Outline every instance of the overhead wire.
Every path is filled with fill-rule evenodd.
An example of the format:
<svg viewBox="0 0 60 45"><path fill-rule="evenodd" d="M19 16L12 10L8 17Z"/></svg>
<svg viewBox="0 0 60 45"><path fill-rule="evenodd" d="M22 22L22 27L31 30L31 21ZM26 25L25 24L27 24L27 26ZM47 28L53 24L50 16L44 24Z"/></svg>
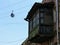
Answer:
<svg viewBox="0 0 60 45"><path fill-rule="evenodd" d="M30 5L27 5L23 7L16 9L14 10L16 10L15 13L22 13L25 9L26 11L26 8L30 6L32 4L28 4ZM20 11L16 12L16 11L20 9ZM1 14L4 15L2 14L6 15L8 13L4 14L5 13ZM6 16L3 17L8 17L10 15ZM23 11L21 11L22 9ZM0 18L1 18L1 17L0 16ZM24 9L24 10L23 10L23 9Z"/></svg>
<svg viewBox="0 0 60 45"><path fill-rule="evenodd" d="M16 5L23 2L23 0L19 0L21 1L18 1L12 4L5 6L7 7L0 8L0 10L3 9Z"/></svg>
<svg viewBox="0 0 60 45"><path fill-rule="evenodd" d="M21 1L18 1L12 4L5 6L7 7L0 8L0 10L5 9L9 7L10 7L20 4L18 3L24 3L28 1L24 0L26 1L22 0L19 0ZM24 1L25 2L23 2L23 1ZM28 4L28 3L27 2L27 4Z"/></svg>
<svg viewBox="0 0 60 45"><path fill-rule="evenodd" d="M18 13L23 12L21 10L25 9L31 5L30 3L29 5L27 5L23 7L15 9L16 10L15 13L18 12L16 13L20 12ZM6 15L8 13L6 12L0 14L4 15L2 14ZM7 17L9 16L5 16L3 17ZM21 9L20 10L20 11L17 10ZM1 18L1 17L0 16L0 18Z"/></svg>
<svg viewBox="0 0 60 45"><path fill-rule="evenodd" d="M9 42L5 41L0 41L0 43L4 43L8 44L13 43L20 42L20 40L16 40L14 41L7 41Z"/></svg>
<svg viewBox="0 0 60 45"><path fill-rule="evenodd" d="M32 4L26 5L27 6L22 7L15 10L19 10L19 9L22 10L22 9L25 9L26 10L27 7L29 7ZM0 19L3 19L4 18L4 19L9 16L3 16L3 17L0 17ZM19 24L19 23L7 23L7 24ZM22 13L24 10L23 11L19 11L17 13L19 13L19 14ZM7 15L5 14L5 15ZM16 13L16 12L15 12Z"/></svg>
<svg viewBox="0 0 60 45"><path fill-rule="evenodd" d="M4 41L0 41L0 43L4 43L8 44L13 43L20 42L20 40L15 40L17 41L12 41L8 42ZM12 6L19 3L15 3L15 4L12 5L12 4L8 6L1 8L0 9L4 9L10 6ZM22 8L26 9L29 5L28 6L19 8L20 9L17 9L15 10L24 9ZM9 16L5 16L3 18L7 17ZM20 14L20 11L19 12ZM1 17L0 16L0 18L1 18ZM12 24L13 24L13 23L12 22Z"/></svg>
<svg viewBox="0 0 60 45"><path fill-rule="evenodd" d="M19 10L20 9L20 11L18 12L17 13L19 13L19 14L22 13L24 10L26 10L27 7L29 7L31 4L29 4L23 7L19 8L15 10ZM3 17L0 17L0 19L4 19L9 16L3 16ZM6 23L6 26L7 24L20 24L20 23ZM21 11L22 9L23 11ZM25 9L23 10L23 9ZM16 13L16 12L15 13ZM6 15L6 14L5 14Z"/></svg>
<svg viewBox="0 0 60 45"><path fill-rule="evenodd" d="M28 1L26 0L25 1L24 0L20 0L21 1L15 2L15 3L8 5L6 7L0 8L0 10L5 9L12 6L12 7L18 5L20 3L21 4L21 3L24 3ZM24 1L24 2L23 2ZM28 4L28 3L27 4Z"/></svg>
<svg viewBox="0 0 60 45"><path fill-rule="evenodd" d="M8 44L12 45L11 44L13 45L18 44L16 45L20 45L21 40L15 40L17 41L12 41L8 42L4 41L0 41L0 44L10 45Z"/></svg>

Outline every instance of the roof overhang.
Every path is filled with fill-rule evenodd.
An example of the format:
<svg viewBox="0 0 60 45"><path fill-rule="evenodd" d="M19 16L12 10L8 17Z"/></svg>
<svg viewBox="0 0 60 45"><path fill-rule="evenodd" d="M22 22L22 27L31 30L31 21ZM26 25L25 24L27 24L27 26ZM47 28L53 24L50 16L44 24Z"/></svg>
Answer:
<svg viewBox="0 0 60 45"><path fill-rule="evenodd" d="M30 21L29 20L33 15L36 11L37 9L44 8L50 8L54 7L54 2L44 3L38 3L36 2L32 7L30 11L28 13L27 17L25 19L26 21Z"/></svg>

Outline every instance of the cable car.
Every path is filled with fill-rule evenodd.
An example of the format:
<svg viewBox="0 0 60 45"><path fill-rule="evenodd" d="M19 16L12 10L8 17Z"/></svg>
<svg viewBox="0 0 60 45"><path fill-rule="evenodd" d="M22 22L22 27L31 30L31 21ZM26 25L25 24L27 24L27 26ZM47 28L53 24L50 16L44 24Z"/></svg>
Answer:
<svg viewBox="0 0 60 45"><path fill-rule="evenodd" d="M13 9L12 12L10 16L13 18L15 16L13 12Z"/></svg>

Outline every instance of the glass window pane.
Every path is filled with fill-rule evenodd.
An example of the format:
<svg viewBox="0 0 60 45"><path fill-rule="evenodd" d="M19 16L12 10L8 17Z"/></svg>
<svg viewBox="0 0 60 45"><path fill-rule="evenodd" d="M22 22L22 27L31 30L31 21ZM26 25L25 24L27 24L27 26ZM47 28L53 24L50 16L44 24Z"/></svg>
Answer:
<svg viewBox="0 0 60 45"><path fill-rule="evenodd" d="M30 32L32 29L32 21L30 21Z"/></svg>
<svg viewBox="0 0 60 45"><path fill-rule="evenodd" d="M40 17L43 17L45 15L42 13L40 13Z"/></svg>
<svg viewBox="0 0 60 45"><path fill-rule="evenodd" d="M44 19L42 17L41 22L42 23L44 23Z"/></svg>
<svg viewBox="0 0 60 45"><path fill-rule="evenodd" d="M46 33L50 34L52 31L53 30L51 26L41 26L40 29L41 33L45 33L48 34Z"/></svg>
<svg viewBox="0 0 60 45"><path fill-rule="evenodd" d="M36 12L33 17L33 28L37 26L39 23L39 12Z"/></svg>
<svg viewBox="0 0 60 45"><path fill-rule="evenodd" d="M35 23L35 16L33 19L33 28L34 28L36 24Z"/></svg>
<svg viewBox="0 0 60 45"><path fill-rule="evenodd" d="M37 13L36 18L36 25L40 24L39 23L39 13Z"/></svg>

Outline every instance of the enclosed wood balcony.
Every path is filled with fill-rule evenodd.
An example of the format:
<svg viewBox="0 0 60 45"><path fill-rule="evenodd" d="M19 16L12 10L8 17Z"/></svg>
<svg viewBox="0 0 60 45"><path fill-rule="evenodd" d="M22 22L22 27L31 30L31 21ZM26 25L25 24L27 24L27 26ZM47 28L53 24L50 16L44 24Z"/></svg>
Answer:
<svg viewBox="0 0 60 45"><path fill-rule="evenodd" d="M55 32L52 27L52 30L51 28L49 29L44 29L44 27L41 31L41 27L39 30L38 27L36 27L31 33L30 31L29 37L29 41L37 43L37 42L41 43L48 40L52 39L55 35L56 31Z"/></svg>
<svg viewBox="0 0 60 45"><path fill-rule="evenodd" d="M25 20L28 21L29 25L29 30L28 34L29 32L28 39L29 41L35 43L39 42L40 43L44 42L45 41L49 40L54 37L55 33L54 28L54 24L53 20L54 22L53 13L53 9L54 5L52 1L51 3L45 3L43 4L39 3L35 3L32 8L29 12Z"/></svg>

